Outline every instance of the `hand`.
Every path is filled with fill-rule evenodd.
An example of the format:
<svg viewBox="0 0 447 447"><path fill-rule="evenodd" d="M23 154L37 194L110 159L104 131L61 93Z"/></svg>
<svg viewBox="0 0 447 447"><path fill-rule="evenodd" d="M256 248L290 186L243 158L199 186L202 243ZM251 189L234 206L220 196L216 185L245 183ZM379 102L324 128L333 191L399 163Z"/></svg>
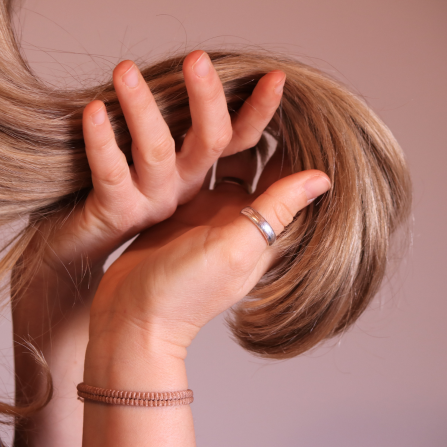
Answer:
<svg viewBox="0 0 447 447"><path fill-rule="evenodd" d="M80 381L84 367L83 362L87 341L88 307L101 277L103 262L115 248L142 230L170 216L179 204L187 202L199 191L208 170L219 156L231 154L255 146L279 104L285 76L282 72L270 72L259 81L251 96L231 121L221 83L207 55L198 50L185 57L183 72L190 101L192 125L185 137L180 151L176 152L175 143L147 85L135 65L130 61L123 62L116 67L113 76L116 91L131 134L133 165L129 166L124 155L118 146L103 103L95 100L84 109L83 126L87 157L92 172L93 188L85 202L76 207L69 216L61 216L49 241L39 233L23 256L35 259L35 244L45 240L46 250L42 265L13 308L15 341L31 338L39 351L43 352L51 368L56 395L47 407L29 421L29 431L22 426L23 431L38 445L64 445L78 439L82 430L82 406L77 400L73 384ZM34 380L40 371L32 358L16 345L16 371L19 385L17 401L27 403L32 397L25 390L37 395L44 391ZM13 274L12 287L21 277L21 263ZM55 222L52 218L46 227L38 227L44 235Z"/></svg>
<svg viewBox="0 0 447 447"><path fill-rule="evenodd" d="M96 100L89 104L84 110L83 125L87 156L92 173L93 188L85 203L76 208L51 240L45 261L57 272L62 273L70 266L70 274L85 273L78 267L88 259L91 266L101 264L114 249L144 229L169 217L180 204L187 202L199 191L210 168L219 157L241 151L255 146L279 104L285 77L284 73L278 71L267 74L258 83L251 96L232 121L229 114L222 85L207 54L201 51L194 51L185 58L183 71L190 102L192 125L185 137L180 151L176 152L175 143L147 85L133 62L126 60L117 66L113 74L114 85L132 137L132 151L133 165L129 166L124 155L118 146L103 103Z"/></svg>
<svg viewBox="0 0 447 447"><path fill-rule="evenodd" d="M172 218L143 233L107 271L99 287L91 308L90 339L86 359L85 379L87 383L113 387L120 385L113 380L127 373L126 384L131 377L142 375L135 367L137 359L153 358L161 355L181 359L186 358L186 349L203 325L247 295L263 275L275 262L279 255L274 245L269 248L258 230L246 217L239 214L241 209L250 204L263 215L278 235L292 221L295 215L316 197L331 188L329 178L320 171L311 170L289 175L271 185L272 181L287 173L281 167L281 153L270 161L261 178L256 192L251 196L238 186L222 184L214 191L202 191L189 203L179 208ZM124 369L127 364L135 365L130 372ZM135 386L140 387L143 379L135 380ZM143 374L147 374L147 368L142 368Z"/></svg>
<svg viewBox="0 0 447 447"><path fill-rule="evenodd" d="M275 245L268 247L261 233L246 217L238 214L242 208L251 203L267 220L278 235L290 223L298 211L305 207L311 200L330 188L330 183L326 175L318 171L306 171L288 176L271 183L291 171L283 168L282 154L278 152L269 162L260 179L256 193L252 195L239 186L221 182L214 191L203 190L189 203L180 207L170 219L144 232L108 270L100 284L91 307L89 338L85 361L84 380L87 384L104 388L134 391L174 391L188 388L185 361L186 349L204 324L245 296L279 257ZM86 400L84 404L84 446L106 445L113 443L125 446L139 445L168 446L195 446L192 412L189 406L167 408L163 411L151 411L135 412L127 406L105 405L99 406ZM252 166L239 163L245 158L246 152L222 159L217 166L217 177L236 176L250 183L253 172Z"/></svg>

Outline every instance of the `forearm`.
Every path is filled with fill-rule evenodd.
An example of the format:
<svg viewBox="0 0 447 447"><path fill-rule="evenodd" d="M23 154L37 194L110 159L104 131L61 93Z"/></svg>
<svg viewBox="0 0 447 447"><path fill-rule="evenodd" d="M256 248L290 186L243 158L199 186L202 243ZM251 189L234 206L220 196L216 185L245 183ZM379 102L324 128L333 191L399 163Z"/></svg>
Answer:
<svg viewBox="0 0 447 447"><path fill-rule="evenodd" d="M105 335L90 341L86 358L84 380L85 384L108 389L147 392L179 391L188 389L188 385L183 352L174 351L170 345L158 341L150 334L137 328L124 332L117 332L111 337ZM102 447L106 445L153 447L195 447L194 425L190 405L183 405L167 407L137 407L105 404L90 401L86 399L84 403L84 430L83 447Z"/></svg>
<svg viewBox="0 0 447 447"><path fill-rule="evenodd" d="M53 398L45 408L18 424L16 430L15 446L76 447L81 446L83 409L82 403L77 400L76 384L82 381L86 346L88 341L88 328L90 303L100 277L102 273L95 273L82 284L76 286L64 281L53 272L42 270L37 274L29 288L24 292L14 304L13 319L15 354L16 390L16 400L18 405L25 405L41 397L45 387L41 367L37 365L24 343L29 341L43 354L50 368L54 389Z"/></svg>

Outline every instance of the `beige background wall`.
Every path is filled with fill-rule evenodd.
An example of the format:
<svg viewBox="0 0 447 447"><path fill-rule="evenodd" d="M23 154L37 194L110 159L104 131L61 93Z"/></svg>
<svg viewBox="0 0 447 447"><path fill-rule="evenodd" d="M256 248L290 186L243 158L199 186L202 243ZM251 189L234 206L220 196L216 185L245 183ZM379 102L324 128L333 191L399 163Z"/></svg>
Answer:
<svg viewBox="0 0 447 447"><path fill-rule="evenodd" d="M25 52L36 71L56 85L86 83L108 74L114 65L123 58L147 60L185 47L189 49L237 45L247 48L254 46L285 52L326 70L360 92L391 128L406 152L413 175L415 195L413 241L409 256L403 260L400 269L353 330L342 338L297 359L280 363L273 363L253 358L230 340L221 319L215 320L204 329L189 351L188 361L190 385L197 399L193 405L199 446L372 447L441 447L447 445L447 328L446 256L447 192L447 111L447 2L443 0L144 0L27 0L20 15ZM1 394L12 393L10 319L6 314L0 323L1 349Z"/></svg>

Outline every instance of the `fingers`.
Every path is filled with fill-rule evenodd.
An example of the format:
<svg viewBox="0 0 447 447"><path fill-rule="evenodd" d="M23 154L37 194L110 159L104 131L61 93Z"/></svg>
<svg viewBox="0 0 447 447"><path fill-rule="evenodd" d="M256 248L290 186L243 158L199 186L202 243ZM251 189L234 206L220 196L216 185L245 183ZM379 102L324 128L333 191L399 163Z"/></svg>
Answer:
<svg viewBox="0 0 447 447"><path fill-rule="evenodd" d="M100 101L96 100L87 105L83 114L83 130L87 156L92 175L95 192L100 200L114 200L115 195L118 190L125 192L127 188L132 187L132 181L128 165L125 156L118 146L116 142L114 133L107 115L105 105Z"/></svg>
<svg viewBox="0 0 447 447"><path fill-rule="evenodd" d="M259 81L252 94L243 106L232 123L229 115L225 96L221 82L207 54L201 51L194 51L184 61L183 70L189 97L192 125L185 138L181 152L177 157L177 165L181 178L191 185L201 184L206 173L219 156L231 155L257 145L263 131L270 121L279 105L285 80L285 74L280 71L275 71L266 75Z"/></svg>
<svg viewBox="0 0 447 447"><path fill-rule="evenodd" d="M115 68L113 75L114 84L132 139L132 153L137 184L142 193L151 198L165 191L167 185L172 184L175 174L175 145L169 129L160 112L153 96L135 64L131 61L124 61Z"/></svg>
<svg viewBox="0 0 447 447"><path fill-rule="evenodd" d="M194 51L185 58L183 66L183 71L189 98L192 126L187 133L181 151L178 155L177 165L181 177L188 182L196 181L201 183L206 173L229 143L232 136L231 120L229 115L225 96L222 85L209 57L204 51Z"/></svg>
<svg viewBox="0 0 447 447"><path fill-rule="evenodd" d="M281 179L272 185L252 203L252 207L264 217L277 235L281 233L287 225L291 223L297 213L304 208L317 197L331 188L330 180L322 171L309 170L297 173ZM256 261L268 248L266 241L260 231L246 216L240 215L228 228L230 240L235 241L228 249L239 252L241 259L249 258Z"/></svg>
<svg viewBox="0 0 447 447"><path fill-rule="evenodd" d="M280 103L282 97L283 89L286 77L284 73L280 71L274 71L267 74L261 78L253 91L252 95L246 100L244 104L238 112L232 124L233 128L232 140L222 153L222 156L228 156L255 146L260 139L264 130L271 120Z"/></svg>

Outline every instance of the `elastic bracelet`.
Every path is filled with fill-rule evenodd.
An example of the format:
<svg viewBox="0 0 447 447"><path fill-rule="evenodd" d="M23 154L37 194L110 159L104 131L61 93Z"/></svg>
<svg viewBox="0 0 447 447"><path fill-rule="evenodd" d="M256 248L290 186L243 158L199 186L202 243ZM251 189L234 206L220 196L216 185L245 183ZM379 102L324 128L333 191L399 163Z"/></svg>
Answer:
<svg viewBox="0 0 447 447"><path fill-rule="evenodd" d="M138 406L153 407L170 406L187 405L193 403L193 391L189 389L184 391L164 392L137 392L106 389L90 386L83 383L79 383L77 389L79 398L108 404L117 405Z"/></svg>

